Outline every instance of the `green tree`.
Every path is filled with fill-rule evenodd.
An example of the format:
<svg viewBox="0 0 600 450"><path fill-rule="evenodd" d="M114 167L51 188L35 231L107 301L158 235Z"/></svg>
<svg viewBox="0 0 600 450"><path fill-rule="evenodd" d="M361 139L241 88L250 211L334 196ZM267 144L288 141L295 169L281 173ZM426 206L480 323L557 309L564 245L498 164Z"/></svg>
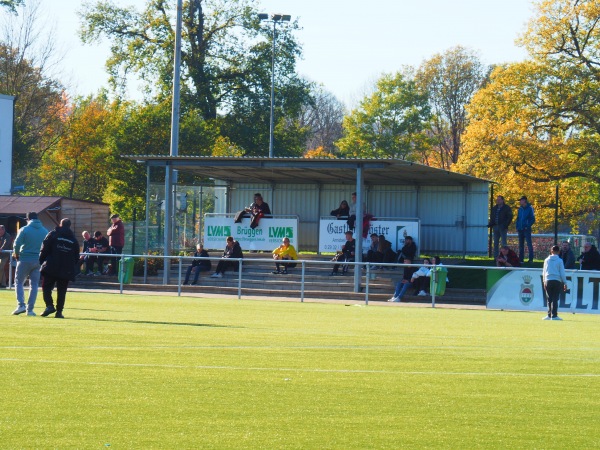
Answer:
<svg viewBox="0 0 600 450"><path fill-rule="evenodd" d="M461 139L468 122L466 108L473 95L482 85L486 76L486 69L474 52L458 45L441 54L437 54L422 63L417 72L416 79L423 89L427 92L432 111L431 132L433 134L437 156L431 164L448 169L457 162L461 149Z"/></svg>
<svg viewBox="0 0 600 450"><path fill-rule="evenodd" d="M398 72L394 75L385 75L377 81L375 92L362 100L358 108L344 118L344 136L336 143L343 156L375 158L394 158L415 161L423 161L430 146L430 139L425 135L430 117L430 109L426 93L422 92L411 75Z"/></svg>
<svg viewBox="0 0 600 450"><path fill-rule="evenodd" d="M254 4L251 0L191 0L184 2L182 44L182 107L196 110L204 121L218 121L215 125L228 140L248 154L266 154L268 147L272 30L261 25ZM81 33L83 41L89 43L104 37L112 42L112 55L106 63L114 88L127 84L127 75L134 73L144 82L148 97L160 101L170 97L172 86L172 69L174 36L172 2L161 0L148 0L144 12L118 6L109 1L99 1L95 5L86 7L82 13L84 23ZM292 34L299 27L295 21L288 26L277 27L276 78L276 107L277 129L275 142L280 152L301 153L301 149L286 147L300 138L291 134L304 132L292 122L288 119L297 116L302 104L307 101L308 85L295 74L295 64L302 50Z"/></svg>
<svg viewBox="0 0 600 450"><path fill-rule="evenodd" d="M16 8L17 6L21 6L24 4L24 0L0 0L0 7L4 7L8 9L12 12L16 14Z"/></svg>

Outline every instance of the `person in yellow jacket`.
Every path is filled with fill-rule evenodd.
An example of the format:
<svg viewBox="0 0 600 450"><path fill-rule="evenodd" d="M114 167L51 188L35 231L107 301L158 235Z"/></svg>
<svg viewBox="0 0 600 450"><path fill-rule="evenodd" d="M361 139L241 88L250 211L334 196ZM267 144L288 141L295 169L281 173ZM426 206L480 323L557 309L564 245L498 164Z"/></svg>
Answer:
<svg viewBox="0 0 600 450"><path fill-rule="evenodd" d="M276 270L271 273L276 274L286 274L288 273L287 269L296 267L296 263L281 263L278 261L289 260L297 260L298 258L297 253L294 247L290 244L290 240L286 236L283 240L281 245L273 251L273 258L276 262ZM280 269L280 265L283 266L283 270Z"/></svg>

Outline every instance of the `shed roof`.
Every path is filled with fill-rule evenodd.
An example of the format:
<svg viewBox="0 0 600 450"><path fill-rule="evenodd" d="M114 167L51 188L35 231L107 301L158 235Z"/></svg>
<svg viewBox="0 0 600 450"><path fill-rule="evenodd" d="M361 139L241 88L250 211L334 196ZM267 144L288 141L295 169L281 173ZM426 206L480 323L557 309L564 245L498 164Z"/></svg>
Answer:
<svg viewBox="0 0 600 450"><path fill-rule="evenodd" d="M14 196L2 195L0 198L0 215L8 216L13 215L23 215L29 212L35 212L39 214L44 211L58 206L62 197L29 196Z"/></svg>
<svg viewBox="0 0 600 450"><path fill-rule="evenodd" d="M361 166L363 170L364 184L369 185L453 185L477 182L488 182L487 180L442 169L435 168L412 162L394 159L342 159L320 158L302 158L226 157L133 155L125 155L123 157L157 167L163 167L170 165L175 169L192 172L201 176L232 182L283 183L321 184L356 183L356 170Z"/></svg>

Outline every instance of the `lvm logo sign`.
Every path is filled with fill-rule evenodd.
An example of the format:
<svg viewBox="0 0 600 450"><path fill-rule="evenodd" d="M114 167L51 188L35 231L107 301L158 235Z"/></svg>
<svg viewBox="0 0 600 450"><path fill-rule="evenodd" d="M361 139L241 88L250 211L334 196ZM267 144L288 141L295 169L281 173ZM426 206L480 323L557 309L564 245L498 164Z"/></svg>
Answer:
<svg viewBox="0 0 600 450"><path fill-rule="evenodd" d="M269 227L269 238L282 238L286 237L291 239L294 237L293 228L294 227Z"/></svg>
<svg viewBox="0 0 600 450"><path fill-rule="evenodd" d="M227 237L231 235L231 226L208 226L208 236L211 237Z"/></svg>

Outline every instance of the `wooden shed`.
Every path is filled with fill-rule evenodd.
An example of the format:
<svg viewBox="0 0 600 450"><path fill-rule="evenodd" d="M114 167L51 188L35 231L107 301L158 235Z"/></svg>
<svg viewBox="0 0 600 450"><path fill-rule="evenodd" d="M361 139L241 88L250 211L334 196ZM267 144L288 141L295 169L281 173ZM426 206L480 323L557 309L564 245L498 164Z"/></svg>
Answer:
<svg viewBox="0 0 600 450"><path fill-rule="evenodd" d="M92 232L99 229L104 234L110 225L110 213L108 204L60 197L40 196L13 196L1 195L0 200L0 224L4 224L8 232L14 236L20 227L26 224L25 217L28 212L36 212L43 225L49 230L54 229L63 218L69 218L72 223L72 228L75 234L79 238L84 230Z"/></svg>

